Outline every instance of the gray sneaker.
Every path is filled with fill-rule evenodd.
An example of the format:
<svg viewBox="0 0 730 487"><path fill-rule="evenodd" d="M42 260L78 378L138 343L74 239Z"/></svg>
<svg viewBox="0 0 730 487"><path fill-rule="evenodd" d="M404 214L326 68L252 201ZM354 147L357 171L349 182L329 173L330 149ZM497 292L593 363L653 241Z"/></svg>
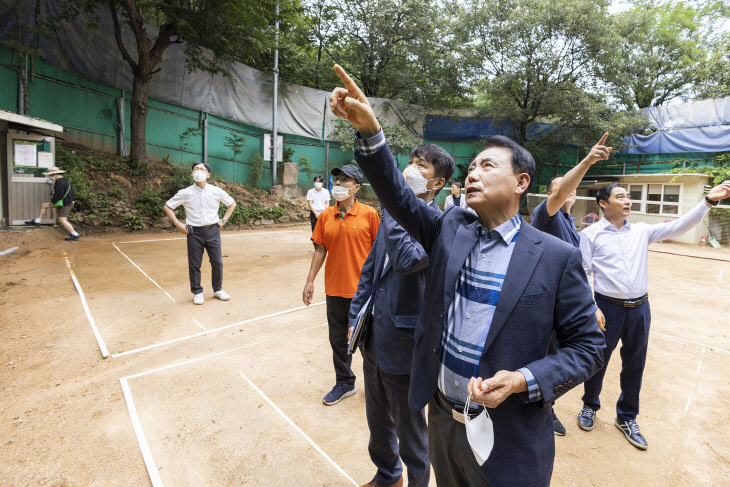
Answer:
<svg viewBox="0 0 730 487"><path fill-rule="evenodd" d="M634 419L626 421L622 421L617 417L615 421L615 426L623 432L630 443L641 450L645 450L648 448L648 444L645 439L641 434L637 423Z"/></svg>
<svg viewBox="0 0 730 487"><path fill-rule="evenodd" d="M583 430L587 431L591 431L594 427L594 420L596 412L592 408L588 406L584 406L577 418L579 427Z"/></svg>

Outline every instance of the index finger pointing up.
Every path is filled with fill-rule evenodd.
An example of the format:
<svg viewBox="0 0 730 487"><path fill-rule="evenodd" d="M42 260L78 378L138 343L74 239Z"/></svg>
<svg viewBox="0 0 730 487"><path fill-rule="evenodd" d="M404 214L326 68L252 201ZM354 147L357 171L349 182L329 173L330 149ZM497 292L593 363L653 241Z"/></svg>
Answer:
<svg viewBox="0 0 730 487"><path fill-rule="evenodd" d="M598 143L597 145L605 145L606 140L609 135L609 133L605 133Z"/></svg>
<svg viewBox="0 0 730 487"><path fill-rule="evenodd" d="M336 63L334 67L335 72L342 81L346 89L356 95L352 98L358 97L363 95L359 88L343 69Z"/></svg>

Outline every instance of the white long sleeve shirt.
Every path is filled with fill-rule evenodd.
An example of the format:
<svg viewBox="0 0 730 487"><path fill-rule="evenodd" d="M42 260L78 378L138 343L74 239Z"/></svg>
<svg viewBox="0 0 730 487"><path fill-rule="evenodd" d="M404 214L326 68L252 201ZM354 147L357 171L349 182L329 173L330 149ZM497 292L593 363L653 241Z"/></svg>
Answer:
<svg viewBox="0 0 730 487"><path fill-rule="evenodd" d="M229 207L235 200L219 187L207 183L201 188L195 184L178 191L175 195L166 202L166 206L174 210L181 205L184 206L186 214L185 220L186 224L194 226L200 226L216 224L219 220L218 211L221 203Z"/></svg>
<svg viewBox="0 0 730 487"><path fill-rule="evenodd" d="M604 217L580 233L580 248L582 256L582 263L587 276L593 275L593 287L595 292L615 299L636 299L647 293L648 287L648 247L651 243L683 234L700 222L710 208L703 200L697 206L675 221L655 224L638 223L630 224L627 219L620 231Z"/></svg>

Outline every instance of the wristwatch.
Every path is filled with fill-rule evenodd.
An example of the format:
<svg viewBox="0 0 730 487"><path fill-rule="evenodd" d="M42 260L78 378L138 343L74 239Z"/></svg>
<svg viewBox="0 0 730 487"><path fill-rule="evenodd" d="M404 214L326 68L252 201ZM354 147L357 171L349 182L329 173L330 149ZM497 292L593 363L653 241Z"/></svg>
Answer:
<svg viewBox="0 0 730 487"><path fill-rule="evenodd" d="M219 220L225 224L227 221L226 219L222 218Z"/></svg>
<svg viewBox="0 0 730 487"><path fill-rule="evenodd" d="M712 206L717 206L719 203L719 201L715 201L709 198L710 197L706 195L704 198L705 201Z"/></svg>

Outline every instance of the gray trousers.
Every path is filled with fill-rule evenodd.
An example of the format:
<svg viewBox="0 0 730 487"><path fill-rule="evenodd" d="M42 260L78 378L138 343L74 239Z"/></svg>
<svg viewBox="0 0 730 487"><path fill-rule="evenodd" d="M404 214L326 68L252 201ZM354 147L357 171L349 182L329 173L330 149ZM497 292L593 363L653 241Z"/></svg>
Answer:
<svg viewBox="0 0 730 487"><path fill-rule="evenodd" d="M464 424L455 420L452 414L452 409L445 406L435 395L428 405L428 423L429 453L437 484L441 486L478 487L489 487L490 483L484 468L479 466L469 445Z"/></svg>
<svg viewBox="0 0 730 487"><path fill-rule="evenodd" d="M207 251L212 271L212 286L214 292L222 289L222 284L223 266L222 259L220 230L217 224L215 224L206 229L203 227L193 227L193 231L187 235L187 244L190 286L192 294L198 294L203 292L203 288L200 284L201 276L200 270L204 250Z"/></svg>
<svg viewBox="0 0 730 487"><path fill-rule="evenodd" d="M408 393L410 382L410 374L385 374L378 367L372 327L369 336L361 350L363 357L363 369L365 386L366 414L370 435L368 448L371 460L378 469L373 480L379 485L388 486L394 484L402 475L403 470L401 460L406 464L408 471L408 487L428 487L430 477L430 465L428 451L428 434L424 409L417 412L410 410L408 403Z"/></svg>

